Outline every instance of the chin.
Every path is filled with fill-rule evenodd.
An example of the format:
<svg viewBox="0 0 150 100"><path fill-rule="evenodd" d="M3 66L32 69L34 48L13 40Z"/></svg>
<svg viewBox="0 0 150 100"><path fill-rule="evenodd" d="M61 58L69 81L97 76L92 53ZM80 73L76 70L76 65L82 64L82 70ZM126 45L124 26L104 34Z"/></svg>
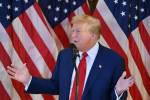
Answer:
<svg viewBox="0 0 150 100"><path fill-rule="evenodd" d="M80 51L81 51L81 47L76 44L77 49Z"/></svg>
<svg viewBox="0 0 150 100"><path fill-rule="evenodd" d="M76 42L74 42L74 43L79 51L82 51L82 49L84 47L80 46L82 45Z"/></svg>
<svg viewBox="0 0 150 100"><path fill-rule="evenodd" d="M84 52L84 51L83 47L77 47L79 51Z"/></svg>

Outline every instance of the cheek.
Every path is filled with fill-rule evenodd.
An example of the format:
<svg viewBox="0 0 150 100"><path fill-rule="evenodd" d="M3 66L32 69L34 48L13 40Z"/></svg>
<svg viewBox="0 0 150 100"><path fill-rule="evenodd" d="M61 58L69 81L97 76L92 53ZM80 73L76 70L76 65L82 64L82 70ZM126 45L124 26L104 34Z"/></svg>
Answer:
<svg viewBox="0 0 150 100"><path fill-rule="evenodd" d="M87 41L91 40L91 34L84 34L83 38L84 38L85 41Z"/></svg>
<svg viewBox="0 0 150 100"><path fill-rule="evenodd" d="M81 37L80 38L79 36L81 45L88 45L90 43L91 39L91 37L87 35Z"/></svg>

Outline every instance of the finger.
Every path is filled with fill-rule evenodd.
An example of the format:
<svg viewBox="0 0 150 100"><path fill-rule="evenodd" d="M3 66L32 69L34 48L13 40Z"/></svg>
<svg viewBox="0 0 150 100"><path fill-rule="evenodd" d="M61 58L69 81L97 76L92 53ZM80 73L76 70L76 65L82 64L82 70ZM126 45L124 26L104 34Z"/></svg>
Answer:
<svg viewBox="0 0 150 100"><path fill-rule="evenodd" d="M130 76L129 78L123 80L127 81L126 82L127 86L127 88L131 87L134 83L134 77Z"/></svg>
<svg viewBox="0 0 150 100"><path fill-rule="evenodd" d="M135 78L132 74L131 79L134 80L135 80Z"/></svg>
<svg viewBox="0 0 150 100"><path fill-rule="evenodd" d="M15 76L15 73L10 70L7 70L7 73L12 76Z"/></svg>
<svg viewBox="0 0 150 100"><path fill-rule="evenodd" d="M11 66L14 68L18 68L15 66L16 65L12 63Z"/></svg>
<svg viewBox="0 0 150 100"><path fill-rule="evenodd" d="M16 78L15 77L8 74L9 77L16 80Z"/></svg>
<svg viewBox="0 0 150 100"><path fill-rule="evenodd" d="M126 76L126 71L124 71L120 78L124 79Z"/></svg>
<svg viewBox="0 0 150 100"><path fill-rule="evenodd" d="M130 82L129 88L130 87L134 84L134 81Z"/></svg>
<svg viewBox="0 0 150 100"><path fill-rule="evenodd" d="M134 81L134 77L132 76L131 75L128 79L127 77L127 81L131 82Z"/></svg>
<svg viewBox="0 0 150 100"><path fill-rule="evenodd" d="M26 66L27 63L22 64L25 66Z"/></svg>
<svg viewBox="0 0 150 100"><path fill-rule="evenodd" d="M135 80L133 78L131 81L130 79L129 87L131 87L135 82Z"/></svg>
<svg viewBox="0 0 150 100"><path fill-rule="evenodd" d="M17 70L17 69L13 67L7 66L8 70L9 70L15 73Z"/></svg>

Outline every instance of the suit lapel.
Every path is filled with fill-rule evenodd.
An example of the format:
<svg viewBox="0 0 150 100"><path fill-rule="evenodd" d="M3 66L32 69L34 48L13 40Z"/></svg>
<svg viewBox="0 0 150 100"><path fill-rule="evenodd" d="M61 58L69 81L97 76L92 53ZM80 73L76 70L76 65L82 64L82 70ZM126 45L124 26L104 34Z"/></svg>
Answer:
<svg viewBox="0 0 150 100"><path fill-rule="evenodd" d="M101 62L103 57L102 56L102 49L103 49L101 45L99 45L99 48L98 53L93 64L90 72L86 83L82 98L84 98L88 92L92 85L95 81L95 80L100 72L101 70L101 68L102 62Z"/></svg>
<svg viewBox="0 0 150 100"><path fill-rule="evenodd" d="M67 67L68 65L67 69L68 68L66 71L68 72L65 73L66 81L64 81L64 85L66 85L67 89L66 87L67 91L66 89L66 97L69 99L70 88L72 75L74 67L73 64L72 59L69 58L72 58L72 53L69 55L71 55L68 59Z"/></svg>

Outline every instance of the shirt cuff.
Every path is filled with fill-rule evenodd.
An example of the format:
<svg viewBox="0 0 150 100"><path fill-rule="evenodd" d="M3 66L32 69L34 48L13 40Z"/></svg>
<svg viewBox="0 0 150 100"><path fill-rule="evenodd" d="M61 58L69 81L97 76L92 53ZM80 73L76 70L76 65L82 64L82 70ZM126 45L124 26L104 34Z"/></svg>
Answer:
<svg viewBox="0 0 150 100"><path fill-rule="evenodd" d="M25 91L27 91L32 79L32 77L30 77L29 81L26 85L25 83Z"/></svg>
<svg viewBox="0 0 150 100"><path fill-rule="evenodd" d="M122 98L123 93L122 92L119 96L117 93L116 89L114 89L116 97L116 100L120 100L121 96Z"/></svg>

